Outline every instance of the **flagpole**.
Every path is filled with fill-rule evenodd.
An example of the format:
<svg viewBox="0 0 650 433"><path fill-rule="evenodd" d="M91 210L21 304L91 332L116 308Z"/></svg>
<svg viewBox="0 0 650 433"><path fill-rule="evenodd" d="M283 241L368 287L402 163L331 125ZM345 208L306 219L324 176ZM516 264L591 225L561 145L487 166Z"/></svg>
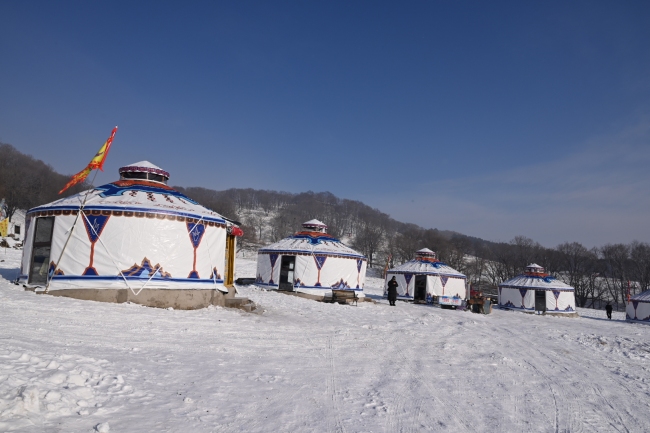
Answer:
<svg viewBox="0 0 650 433"><path fill-rule="evenodd" d="M70 233L64 245L60 255L58 259L52 272L52 276L48 275L47 283L45 289L45 293L47 293L52 279L55 275L56 271L66 249L75 227L77 222L79 218L79 214L82 212L85 205L90 192L94 189L94 183L99 170L96 170L95 169L95 173L91 182L90 187L86 192L84 199L76 216L72 226L70 230Z"/></svg>

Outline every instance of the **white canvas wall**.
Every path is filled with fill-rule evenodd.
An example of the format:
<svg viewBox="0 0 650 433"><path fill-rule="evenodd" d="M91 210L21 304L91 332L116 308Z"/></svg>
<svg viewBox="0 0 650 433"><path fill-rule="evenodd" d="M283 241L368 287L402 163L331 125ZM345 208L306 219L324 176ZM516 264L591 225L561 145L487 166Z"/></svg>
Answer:
<svg viewBox="0 0 650 433"><path fill-rule="evenodd" d="M575 297L574 292L568 291L564 291L560 292L556 299L557 291L554 295L554 291L548 290L546 293L546 301L547 311L551 312L560 313L564 312L571 313L575 312Z"/></svg>
<svg viewBox="0 0 650 433"><path fill-rule="evenodd" d="M526 290L523 299L519 289L505 288L499 288L499 305L509 308L534 311L534 290Z"/></svg>
<svg viewBox="0 0 650 433"><path fill-rule="evenodd" d="M32 241L34 234L34 225L31 218L26 218L25 229L25 240L23 248L23 254L21 262L20 273L19 272L20 277L26 275L29 269L30 260L32 253Z"/></svg>
<svg viewBox="0 0 650 433"><path fill-rule="evenodd" d="M466 295L465 279L456 277L448 277L437 275L427 275L427 295L436 296L458 296L465 299ZM410 280L407 285L407 278L406 274L400 273L392 273L388 272L384 284L384 293L386 293L389 281L395 276L398 286L398 297L408 299L412 298L414 293L416 274L411 274Z"/></svg>
<svg viewBox="0 0 650 433"><path fill-rule="evenodd" d="M523 298L523 308L522 305L522 298L520 289L501 287L499 290L499 305L507 308L524 310L529 311L535 311L535 289L525 289L525 294ZM548 312L561 313L571 313L575 312L575 299L573 291L560 291L557 299L552 290L545 290L546 307ZM568 306L571 309L567 310Z"/></svg>
<svg viewBox="0 0 650 433"><path fill-rule="evenodd" d="M149 276L127 278L132 288L138 288L146 283L146 288L205 288L215 284L211 276L215 267L219 276L217 283L219 289L223 290L222 280L224 275L226 231L224 227L203 225L204 232L196 249L196 260L189 230L185 222L154 218L143 218L110 216L95 244L92 264L99 276L81 276L90 264L91 252L91 243L81 218L77 222L57 268L65 274L53 276L50 285L50 290L73 288L126 288L126 284L119 271L126 271L135 265L141 266L146 258L152 267L161 266L164 273L170 274L171 278L153 278L148 282ZM74 215L55 217L50 262L58 262L75 219ZM31 253L31 242L27 243L24 253L22 274L27 274ZM28 239L33 239L34 221L31 221ZM194 269L200 278L189 278Z"/></svg>
<svg viewBox="0 0 650 433"><path fill-rule="evenodd" d="M337 289L362 290L365 283L366 261L362 261L360 272L357 266L357 259L327 256L321 267L319 276L319 270L313 255L278 254L274 267L269 253L259 253L257 261L257 284L264 287L277 288L280 276L280 269L283 256L295 256L294 290L314 294L327 294L333 287Z"/></svg>
<svg viewBox="0 0 650 433"><path fill-rule="evenodd" d="M440 276L438 275L429 275L427 278L427 293L434 296L447 296L452 297L457 296L464 299L466 298L466 280L461 278Z"/></svg>
<svg viewBox="0 0 650 433"><path fill-rule="evenodd" d="M626 307L626 315L628 320L641 321L650 324L650 302L637 302L635 307L633 302L629 302Z"/></svg>

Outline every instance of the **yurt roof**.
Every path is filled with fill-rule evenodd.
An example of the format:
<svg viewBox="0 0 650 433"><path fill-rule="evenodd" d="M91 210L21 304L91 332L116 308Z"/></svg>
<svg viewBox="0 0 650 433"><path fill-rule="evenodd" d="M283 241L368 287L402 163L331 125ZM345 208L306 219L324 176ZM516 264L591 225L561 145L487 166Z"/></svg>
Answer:
<svg viewBox="0 0 650 433"><path fill-rule="evenodd" d="M498 287L503 288L526 289L546 290L574 291L574 288L550 275L534 273L524 273L501 283Z"/></svg>
<svg viewBox="0 0 650 433"><path fill-rule="evenodd" d="M83 203L85 211L121 212L128 216L131 211L136 217L163 218L175 218L182 217L216 223L225 224L226 220L223 216L207 208L172 188L159 182L155 182L139 179L125 179L106 184L53 202L30 209L28 214L45 212L49 215L67 214L71 211L78 211ZM156 173L169 177L169 173L150 163L145 161L125 167L139 167L159 170L166 174Z"/></svg>
<svg viewBox="0 0 650 433"><path fill-rule="evenodd" d="M630 299L633 301L641 302L646 303L650 303L650 290L643 292L633 296Z"/></svg>
<svg viewBox="0 0 650 433"><path fill-rule="evenodd" d="M349 247L333 236L322 232L311 231L303 230L259 250L259 253L315 254L331 256L340 256L353 258L366 259L365 256ZM304 227L315 221L326 227L323 223L317 220L312 220L303 224Z"/></svg>
<svg viewBox="0 0 650 433"><path fill-rule="evenodd" d="M450 276L462 278L466 278L466 276L443 262L435 258L435 254L432 250L425 248L420 250L416 251L416 257L412 260L388 270L387 273L400 274L420 274L431 275Z"/></svg>

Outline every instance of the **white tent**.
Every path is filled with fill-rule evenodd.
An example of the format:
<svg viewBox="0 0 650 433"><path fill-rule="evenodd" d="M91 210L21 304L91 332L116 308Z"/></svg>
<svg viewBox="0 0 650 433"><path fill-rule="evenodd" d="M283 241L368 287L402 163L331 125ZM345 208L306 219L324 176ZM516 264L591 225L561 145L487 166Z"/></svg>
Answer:
<svg viewBox="0 0 650 433"><path fill-rule="evenodd" d="M504 308L531 313L538 311L544 311L548 314L569 315L577 315L575 308L575 299L574 288L544 272L544 268L536 264L528 265L524 273L500 284L498 288L499 292L499 305Z"/></svg>
<svg viewBox="0 0 650 433"><path fill-rule="evenodd" d="M394 276L398 284L398 298L403 300L428 301L434 296L438 297L442 296L453 297L457 296L466 300L466 276L436 258L436 253L427 248L416 251L414 259L394 268L388 270L384 286L384 297L386 294L388 281Z"/></svg>
<svg viewBox="0 0 650 433"><path fill-rule="evenodd" d="M27 214L26 239L18 282L29 288L46 291L50 294L116 302L128 301L163 307L167 305L178 308L196 308L218 301L216 293L228 293L234 270L235 235L241 234L241 230L223 217L166 185L170 174L145 160L120 169L120 180L29 210Z"/></svg>
<svg viewBox="0 0 650 433"><path fill-rule="evenodd" d="M629 321L650 324L650 290L648 290L630 298L626 308L626 319Z"/></svg>
<svg viewBox="0 0 650 433"><path fill-rule="evenodd" d="M358 297L363 297L363 287L365 280L367 261L366 257L350 248L326 232L327 225L315 219L302 224L304 230L259 250L258 255L256 284L265 288L300 292L318 298L330 296L333 289L354 291Z"/></svg>

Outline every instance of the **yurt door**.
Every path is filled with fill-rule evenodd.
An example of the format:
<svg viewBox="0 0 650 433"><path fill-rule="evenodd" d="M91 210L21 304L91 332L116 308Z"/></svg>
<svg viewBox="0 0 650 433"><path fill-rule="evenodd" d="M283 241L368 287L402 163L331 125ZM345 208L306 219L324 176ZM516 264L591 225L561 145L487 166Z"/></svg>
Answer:
<svg viewBox="0 0 650 433"><path fill-rule="evenodd" d="M295 263L295 256L282 256L280 272L279 290L293 291L294 285Z"/></svg>
<svg viewBox="0 0 650 433"><path fill-rule="evenodd" d="M32 250L31 263L28 284L39 284L43 285L47 284L48 271L50 260L50 255L52 236L54 221L54 217L42 217L36 219L36 225Z"/></svg>
<svg viewBox="0 0 650 433"><path fill-rule="evenodd" d="M224 278L224 285L227 287L232 287L234 280L235 263L236 245L236 237L227 233L226 244L226 258Z"/></svg>
<svg viewBox="0 0 650 433"><path fill-rule="evenodd" d="M415 280L414 301L425 301L426 297L426 275L415 275Z"/></svg>
<svg viewBox="0 0 650 433"><path fill-rule="evenodd" d="M546 296L545 291L541 290L536 290L535 293L535 310L538 311L544 311L546 308Z"/></svg>

